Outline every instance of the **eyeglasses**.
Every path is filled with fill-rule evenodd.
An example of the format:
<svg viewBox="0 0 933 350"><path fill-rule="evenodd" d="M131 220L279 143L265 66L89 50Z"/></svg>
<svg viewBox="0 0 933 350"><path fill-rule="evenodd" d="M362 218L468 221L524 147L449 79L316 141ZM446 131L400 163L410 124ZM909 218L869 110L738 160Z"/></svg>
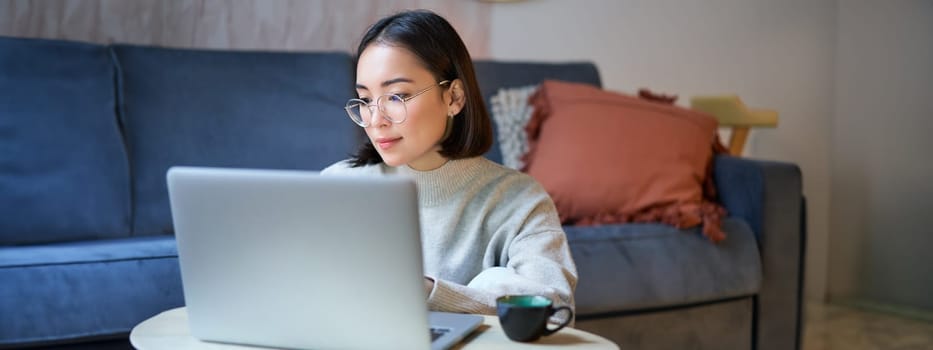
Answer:
<svg viewBox="0 0 933 350"><path fill-rule="evenodd" d="M394 94L388 94L380 96L372 103L362 99L350 99L346 104L345 109L351 120L361 127L368 127L371 123L373 115L377 107L385 119L392 123L397 124L404 122L407 118L407 113L406 102L430 90L435 87L448 84L450 80L444 80L419 91L407 97L402 95Z"/></svg>

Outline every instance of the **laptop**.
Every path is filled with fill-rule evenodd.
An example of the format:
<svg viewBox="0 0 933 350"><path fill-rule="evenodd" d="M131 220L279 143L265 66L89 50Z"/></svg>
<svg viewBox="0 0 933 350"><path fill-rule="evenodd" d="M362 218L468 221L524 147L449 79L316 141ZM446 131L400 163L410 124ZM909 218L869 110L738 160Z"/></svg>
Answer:
<svg viewBox="0 0 933 350"><path fill-rule="evenodd" d="M379 349L445 349L459 342L482 323L482 316L427 311L424 283L416 187L412 180L401 177L345 177L323 176L311 171L271 170L194 167L172 167L166 174L190 330L194 337L204 341L298 349L328 348Z"/></svg>

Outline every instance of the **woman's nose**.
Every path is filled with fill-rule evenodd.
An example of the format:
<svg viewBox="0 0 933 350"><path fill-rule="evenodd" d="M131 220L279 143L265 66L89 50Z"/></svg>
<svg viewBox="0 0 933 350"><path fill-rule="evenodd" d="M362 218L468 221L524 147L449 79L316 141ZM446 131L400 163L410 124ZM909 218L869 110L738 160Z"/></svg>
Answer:
<svg viewBox="0 0 933 350"><path fill-rule="evenodd" d="M388 123L388 119L384 117L383 111L377 105L368 106L371 112L370 115L370 125L372 126L379 127L384 125Z"/></svg>

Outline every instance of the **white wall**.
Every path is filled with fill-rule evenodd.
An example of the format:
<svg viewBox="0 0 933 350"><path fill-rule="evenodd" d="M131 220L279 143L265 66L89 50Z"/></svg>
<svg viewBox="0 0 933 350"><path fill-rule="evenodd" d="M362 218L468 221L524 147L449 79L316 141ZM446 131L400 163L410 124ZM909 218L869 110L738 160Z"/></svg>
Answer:
<svg viewBox="0 0 933 350"><path fill-rule="evenodd" d="M929 220L933 211L933 165L930 154L933 149L933 2L926 0L875 1L871 0L844 0L839 2L838 43L835 87L836 101L831 152L833 178L831 227L832 237L830 292L832 298L854 298L933 311L933 227Z"/></svg>
<svg viewBox="0 0 933 350"><path fill-rule="evenodd" d="M119 1L95 0L1 0L0 5L0 35L74 40L101 43L113 42L176 47L263 50L316 50L355 51L357 43L369 25L383 16L408 8L427 8L444 15L457 29L470 50L480 55L486 54L489 4L472 1L422 0L279 0L275 1L255 0L222 1L210 0L141 0Z"/></svg>
<svg viewBox="0 0 933 350"><path fill-rule="evenodd" d="M781 114L777 129L754 130L746 148L746 156L798 163L803 172L804 192L808 199L809 232L806 279L806 296L822 299L826 286L829 197L830 125L833 113L833 73L836 3L831 0L756 1L737 0L680 1L676 0L582 0L578 1L533 0L512 4L498 4L492 8L489 54L493 58L553 61L570 60L593 60L599 68L606 88L631 93L642 87L661 92L679 94L681 105L696 94L737 93L749 105L777 109Z"/></svg>

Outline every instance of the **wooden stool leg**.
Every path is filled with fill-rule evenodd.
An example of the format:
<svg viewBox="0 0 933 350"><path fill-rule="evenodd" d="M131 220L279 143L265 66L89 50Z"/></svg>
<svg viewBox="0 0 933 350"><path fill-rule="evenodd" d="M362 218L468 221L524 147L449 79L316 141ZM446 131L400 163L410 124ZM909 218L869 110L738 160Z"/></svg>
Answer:
<svg viewBox="0 0 933 350"><path fill-rule="evenodd" d="M742 155L743 150L749 131L749 127L735 126L737 127L733 127L730 137L729 148L729 154L738 157Z"/></svg>

